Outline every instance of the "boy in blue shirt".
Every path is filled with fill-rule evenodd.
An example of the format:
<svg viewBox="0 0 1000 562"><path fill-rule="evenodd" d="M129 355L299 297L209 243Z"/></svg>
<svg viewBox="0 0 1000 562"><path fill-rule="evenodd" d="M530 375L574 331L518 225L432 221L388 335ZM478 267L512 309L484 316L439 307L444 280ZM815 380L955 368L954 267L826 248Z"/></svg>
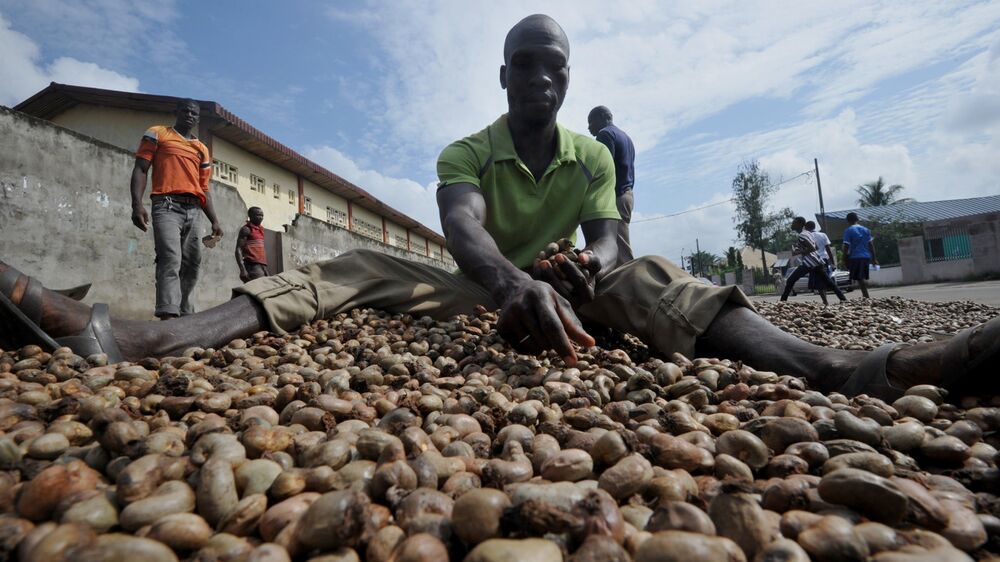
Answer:
<svg viewBox="0 0 1000 562"><path fill-rule="evenodd" d="M851 211L846 218L850 226L845 230L843 238L843 248L847 263L851 281L857 281L865 298L869 298L867 283L869 276L869 264L878 264L873 243L873 238L869 229L859 224L857 214Z"/></svg>

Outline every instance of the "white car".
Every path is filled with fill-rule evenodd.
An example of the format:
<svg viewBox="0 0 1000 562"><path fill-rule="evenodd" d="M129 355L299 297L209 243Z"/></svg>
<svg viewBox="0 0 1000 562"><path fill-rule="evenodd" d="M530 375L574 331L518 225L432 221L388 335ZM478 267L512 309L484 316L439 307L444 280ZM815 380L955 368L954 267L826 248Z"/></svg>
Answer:
<svg viewBox="0 0 1000 562"><path fill-rule="evenodd" d="M838 269L833 271L833 277L838 287L845 291L849 291L853 290L850 280L848 271ZM808 288L809 275L806 275L798 280L793 287L791 295L806 294L812 293ZM790 268L785 276L786 282L791 275L795 268Z"/></svg>

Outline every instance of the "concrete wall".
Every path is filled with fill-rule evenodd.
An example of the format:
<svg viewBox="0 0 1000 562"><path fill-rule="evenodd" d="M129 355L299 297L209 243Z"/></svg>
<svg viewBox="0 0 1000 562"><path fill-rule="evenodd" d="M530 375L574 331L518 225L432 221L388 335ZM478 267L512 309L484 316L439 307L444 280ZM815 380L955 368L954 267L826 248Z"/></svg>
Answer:
<svg viewBox="0 0 1000 562"><path fill-rule="evenodd" d="M980 276L1000 274L1000 214L974 216L974 220L960 220L946 223L941 221L925 226L924 231L928 236L937 237L951 229L965 227L970 235L971 257L966 259L931 262L926 262L923 236L905 238L898 241L902 274L902 282L906 284L958 280L973 276Z"/></svg>
<svg viewBox="0 0 1000 562"><path fill-rule="evenodd" d="M869 285L876 286L898 285L903 282L902 266L893 266L891 267L882 267L878 270L870 270Z"/></svg>
<svg viewBox="0 0 1000 562"><path fill-rule="evenodd" d="M991 274L1000 273L1000 216L992 220L973 224L968 226L971 244L973 268L977 274Z"/></svg>
<svg viewBox="0 0 1000 562"><path fill-rule="evenodd" d="M211 143L213 158L237 168L238 172L235 181L220 177L215 169L212 178L236 188L247 205L262 207L265 215L263 227L280 232L284 225L290 224L299 211L298 177L288 170L219 137L213 137ZM127 150L135 150L143 132L151 126L159 124L170 125L176 120L172 113L148 112L86 104L81 104L64 111L51 120L57 124ZM312 203L306 213L319 220L347 228L348 206L347 200L307 180L303 180L303 195ZM378 232L362 229L361 234L382 240L382 216L354 205L353 214L362 221L374 226ZM389 245L405 248L400 242L406 235L406 229L386 219L385 224ZM251 174L264 179L264 191L251 189ZM439 245L436 250L432 243L431 255L444 255L449 268L454 262ZM411 247L423 255L428 252L422 237ZM207 125L203 120L202 129ZM335 212L328 213L328 208Z"/></svg>
<svg viewBox="0 0 1000 562"><path fill-rule="evenodd" d="M134 159L133 153L37 119L0 107L0 257L50 287L64 288L86 283L94 284L85 302L108 302L116 314L131 318L151 318L154 304L154 257L152 232L143 232L132 225L129 182ZM232 245L236 231L245 220L246 207L235 190L213 183L213 200L226 236L220 246L205 250L195 306L201 310L229 299L231 287L239 283ZM205 219L200 227L206 235L209 229Z"/></svg>
<svg viewBox="0 0 1000 562"><path fill-rule="evenodd" d="M0 106L0 258L52 288L66 288L85 283L94 284L85 302L109 302L116 316L140 319L151 319L155 298L152 232L142 232L132 225L129 182L135 154L45 121ZM233 253L236 233L245 220L248 206L235 188L212 181L213 200L226 237L214 249L205 249L195 303L199 311L230 299L232 288L240 283ZM284 233L279 233L284 270L334 256L353 248L370 248L442 267L441 262L435 262L310 218L299 216ZM209 227L204 219L200 228L207 234Z"/></svg>
<svg viewBox="0 0 1000 562"><path fill-rule="evenodd" d="M362 236L309 216L299 214L281 237L284 260L283 266L285 270L294 269L312 263L333 258L351 249L366 249L378 251L398 257L425 264L441 267L441 262Z"/></svg>

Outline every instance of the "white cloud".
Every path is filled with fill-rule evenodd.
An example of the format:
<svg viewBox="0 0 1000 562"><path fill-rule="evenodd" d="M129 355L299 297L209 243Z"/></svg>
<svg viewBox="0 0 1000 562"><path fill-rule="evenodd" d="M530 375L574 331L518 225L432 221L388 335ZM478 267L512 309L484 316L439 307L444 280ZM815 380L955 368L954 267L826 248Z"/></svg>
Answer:
<svg viewBox="0 0 1000 562"><path fill-rule="evenodd" d="M79 58L84 58L121 68L131 61L140 61L142 66L153 65L164 66L164 71L187 62L190 56L171 28L171 24L178 16L175 0L158 0L154 2L138 2L130 0L32 0L12 3L6 9L21 29L30 30L30 35L43 43L47 49ZM197 17L204 17L203 7L196 6Z"/></svg>
<svg viewBox="0 0 1000 562"><path fill-rule="evenodd" d="M0 51L4 51L4 56L0 58L0 104L14 105L47 86L50 81L79 85L138 92L139 80L89 62L82 61L69 57L61 57L46 66L42 61L39 46L27 36L11 28L10 24L0 14Z"/></svg>
<svg viewBox="0 0 1000 562"><path fill-rule="evenodd" d="M380 200L385 201L398 210L419 221L428 227L440 233L440 222L435 198L436 188L434 184L423 186L409 179L390 177L374 170L364 169L350 158L338 150L328 146L306 148L302 153L307 157L367 191Z"/></svg>
<svg viewBox="0 0 1000 562"><path fill-rule="evenodd" d="M545 10L564 26L572 42L570 90L561 121L582 130L587 110L600 102L612 107L641 150L649 150L671 130L713 114L737 102L760 96L787 98L805 91L810 116L821 117L870 92L879 81L983 46L984 35L1000 23L1000 4L872 4L866 1L794 4L776 10L769 2L664 5L653 2L629 3L608 11L606 3L594 0L546 3ZM471 11L462 2L414 2L389 8L372 1L359 10L357 24L370 30L396 69L384 78L385 105L381 122L404 140L417 135L437 147L481 128L504 109L504 97L496 81L503 38L510 25L538 8L530 2L509 2ZM390 150L430 159L405 140ZM334 17L340 22L349 21L349 15L338 9Z"/></svg>

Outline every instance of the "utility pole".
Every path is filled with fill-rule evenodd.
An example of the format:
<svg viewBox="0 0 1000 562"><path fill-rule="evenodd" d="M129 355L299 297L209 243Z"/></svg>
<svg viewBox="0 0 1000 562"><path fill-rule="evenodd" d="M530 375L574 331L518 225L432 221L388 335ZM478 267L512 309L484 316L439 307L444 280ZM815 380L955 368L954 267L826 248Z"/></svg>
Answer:
<svg viewBox="0 0 1000 562"><path fill-rule="evenodd" d="M703 270L701 262L702 262L702 256L700 250L699 240L696 237L696 253L698 265L699 275L704 277Z"/></svg>
<svg viewBox="0 0 1000 562"><path fill-rule="evenodd" d="M819 197L820 211L821 224L823 232L827 232L827 225L824 205L819 171L818 166L818 159L814 157L814 163L818 193Z"/></svg>

